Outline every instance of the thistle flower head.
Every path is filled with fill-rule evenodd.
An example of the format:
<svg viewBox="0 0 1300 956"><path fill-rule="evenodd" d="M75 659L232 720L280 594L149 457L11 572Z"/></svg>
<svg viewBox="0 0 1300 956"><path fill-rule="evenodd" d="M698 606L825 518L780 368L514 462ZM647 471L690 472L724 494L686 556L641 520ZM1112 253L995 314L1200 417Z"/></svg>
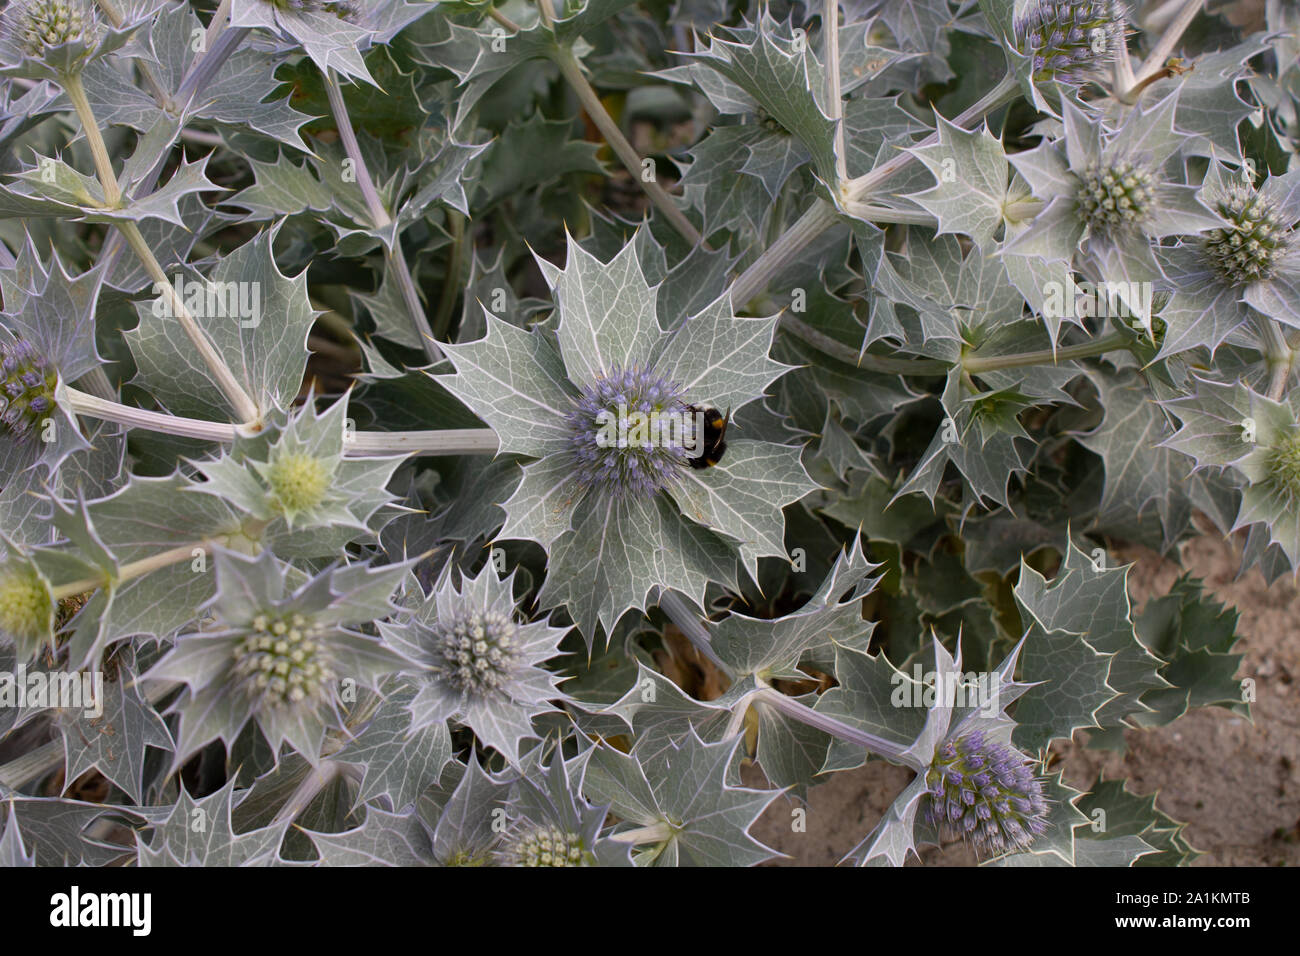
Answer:
<svg viewBox="0 0 1300 956"><path fill-rule="evenodd" d="M15 642L20 648L29 650L49 637L52 629L55 603L46 583L36 571L28 565L12 561L0 566L0 637Z"/></svg>
<svg viewBox="0 0 1300 956"><path fill-rule="evenodd" d="M38 429L40 422L47 417L54 408L54 396L57 383L57 372L48 360L37 352L30 343L22 339L6 343L0 340L0 429L17 441L28 440Z"/></svg>
<svg viewBox="0 0 1300 956"><path fill-rule="evenodd" d="M12 4L7 21L15 39L26 53L35 58L43 58L49 50L78 41L88 46L94 44L98 23L94 6L85 0L18 0Z"/></svg>
<svg viewBox="0 0 1300 956"><path fill-rule="evenodd" d="M1155 178L1146 167L1126 161L1120 161L1112 164L1094 163L1082 174L1076 198L1080 214L1091 229L1103 233L1127 226L1138 226L1151 212L1155 203Z"/></svg>
<svg viewBox="0 0 1300 956"><path fill-rule="evenodd" d="M929 816L949 837L961 837L971 842L979 853L999 853L1024 849L1047 828L1047 805L1040 782L1031 772L1022 754L987 737L983 731L975 731L940 745L926 777L931 800Z"/></svg>
<svg viewBox="0 0 1300 956"><path fill-rule="evenodd" d="M635 366L616 369L586 386L567 417L570 434L570 447L575 460L574 479L583 490L596 489L621 497L646 497L673 484L686 464L688 455L679 439L692 420L683 398L683 388L646 368Z"/></svg>
<svg viewBox="0 0 1300 956"><path fill-rule="evenodd" d="M517 626L506 614L490 610L465 613L440 626L438 648L443 660L441 670L448 682L464 693L483 694L498 690L510 679L520 655L520 646L516 639Z"/></svg>
<svg viewBox="0 0 1300 956"><path fill-rule="evenodd" d="M1278 437L1277 441L1268 448L1265 463L1268 483L1278 492L1293 502L1300 500L1300 431L1294 430Z"/></svg>
<svg viewBox="0 0 1300 956"><path fill-rule="evenodd" d="M332 469L318 457L306 452L288 452L275 459L265 473L272 495L285 513L290 515L311 510L321 505L327 496L333 476Z"/></svg>
<svg viewBox="0 0 1300 956"><path fill-rule="evenodd" d="M330 682L335 675L324 638L326 629L298 613L286 616L256 615L234 647L235 659L234 674L240 692L256 710L288 708L303 704L312 708L327 701L330 695Z"/></svg>
<svg viewBox="0 0 1300 956"><path fill-rule="evenodd" d="M1116 0L1038 0L1016 26L1016 41L1020 52L1032 58L1033 79L1037 81L1056 80L1073 86L1104 74L1113 60L1125 47L1125 29L1123 12Z"/></svg>
<svg viewBox="0 0 1300 956"><path fill-rule="evenodd" d="M594 865L594 856L583 847L580 836L575 832L563 830L553 824L544 826L529 826L509 836L504 842L501 853L503 863L508 866L531 867L573 867Z"/></svg>
<svg viewBox="0 0 1300 956"><path fill-rule="evenodd" d="M1234 181L1228 188L1228 195L1218 203L1218 211L1230 225L1212 230L1204 238L1202 248L1207 263L1228 286L1237 286L1271 277L1289 242L1286 225L1279 217L1276 205L1256 192L1251 185Z"/></svg>

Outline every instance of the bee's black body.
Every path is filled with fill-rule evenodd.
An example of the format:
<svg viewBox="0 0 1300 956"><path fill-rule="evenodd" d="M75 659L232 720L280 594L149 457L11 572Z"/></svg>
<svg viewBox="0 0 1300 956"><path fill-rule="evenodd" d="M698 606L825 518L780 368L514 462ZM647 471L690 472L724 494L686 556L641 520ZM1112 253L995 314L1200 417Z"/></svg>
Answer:
<svg viewBox="0 0 1300 956"><path fill-rule="evenodd" d="M727 447L724 439L729 418L729 411L725 416L715 408L707 405L688 405L687 409L692 414L701 413L704 417L704 426L703 435L699 438L703 445L699 455L688 459L689 465L695 469L704 469L715 465L722 459Z"/></svg>

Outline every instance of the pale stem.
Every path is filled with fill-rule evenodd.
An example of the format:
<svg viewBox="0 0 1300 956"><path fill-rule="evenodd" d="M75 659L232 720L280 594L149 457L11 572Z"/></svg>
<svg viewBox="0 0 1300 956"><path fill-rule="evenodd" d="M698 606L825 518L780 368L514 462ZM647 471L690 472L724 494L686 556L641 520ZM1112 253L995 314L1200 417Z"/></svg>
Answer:
<svg viewBox="0 0 1300 956"><path fill-rule="evenodd" d="M282 806L273 819L272 824L292 821L308 807L318 794L342 775L342 766L333 760L323 760L312 769Z"/></svg>
<svg viewBox="0 0 1300 956"><path fill-rule="evenodd" d="M818 199L779 239L765 250L732 284L732 301L740 308L765 289L770 281L793 259L827 229L839 220L838 212L826 201ZM865 175L842 183L840 189L842 201L862 201L865 196L915 159L913 153L903 152ZM988 93L953 120L953 124L963 128L972 121L1013 100L1019 93L1019 84L1009 73ZM938 142L937 130L915 146L921 148Z"/></svg>
<svg viewBox="0 0 1300 956"><path fill-rule="evenodd" d="M846 160L846 143L840 80L839 19L838 0L824 0L822 15L825 40L824 45L827 108L831 119L835 122L835 135L834 148L837 182L843 182L848 178Z"/></svg>
<svg viewBox="0 0 1300 956"><path fill-rule="evenodd" d="M577 96L583 108L633 178L676 230L694 247L702 242L700 233L655 180L645 181L642 169L642 159L602 104L598 95L587 80L576 57L567 46L555 53L554 58L562 74ZM552 27L554 20L554 12L551 0L537 0L539 13L544 23Z"/></svg>
<svg viewBox="0 0 1300 956"><path fill-rule="evenodd" d="M77 72L62 77L62 85L77 114L90 149L98 178L105 195L106 206L117 209L121 200L121 191L105 143L86 94L81 75Z"/></svg>
<svg viewBox="0 0 1300 956"><path fill-rule="evenodd" d="M346 153L353 163L356 179L375 229L382 229L394 222L380 196L359 145L336 73L331 68L324 76L324 84L338 131ZM441 350L432 336L411 272L402 252L399 235L394 237L394 245L389 249L385 243L385 260L390 273L397 281L414 332L431 363L442 359Z"/></svg>
<svg viewBox="0 0 1300 956"><path fill-rule="evenodd" d="M162 291L171 311L195 347L201 359L232 408L237 418L246 422L257 422L260 418L260 412L256 404L241 385L177 293L134 221L116 221L116 225L126 241L138 257L153 281Z"/></svg>
<svg viewBox="0 0 1300 956"><path fill-rule="evenodd" d="M757 689L745 695L737 702L732 711L730 718L722 736L725 741L740 732L743 727L746 715L757 691Z"/></svg>
<svg viewBox="0 0 1300 956"><path fill-rule="evenodd" d="M628 844L650 844L663 842L672 838L672 830L666 822L661 822L611 835L607 838L614 842Z"/></svg>
<svg viewBox="0 0 1300 956"><path fill-rule="evenodd" d="M493 6L489 6L487 12L489 16L507 29L517 33L521 31L521 27L508 17Z"/></svg>
<svg viewBox="0 0 1300 956"><path fill-rule="evenodd" d="M946 375L950 368L950 363L935 359L908 359L878 356L856 350L810 326L787 311L781 315L779 323L781 328L825 354L847 364L856 366L865 370L885 374L924 376Z"/></svg>
<svg viewBox="0 0 1300 956"><path fill-rule="evenodd" d="M258 418L258 409L177 295L135 221L117 220L114 224L139 258L152 279L163 289L176 317L238 417L249 422ZM96 169L108 206L119 207L122 196L108 156L106 147L87 97L79 73L63 77L64 88L73 104L92 152Z"/></svg>
<svg viewBox="0 0 1300 956"><path fill-rule="evenodd" d="M1273 319L1257 314L1255 321L1266 361L1270 372L1270 380L1267 393L1268 398L1280 402L1285 397L1288 382L1295 360L1295 353L1288 344L1280 327Z"/></svg>
<svg viewBox="0 0 1300 956"><path fill-rule="evenodd" d="M855 200L848 200L843 204L845 212L859 219L876 222L918 225L937 228L939 219L932 214L922 209L900 209L863 203Z"/></svg>
<svg viewBox="0 0 1300 956"><path fill-rule="evenodd" d="M712 647L709 634L697 615L676 592L662 589L659 601L659 606L702 656L708 660L732 681L736 676L734 669L720 658Z"/></svg>
<svg viewBox="0 0 1300 956"><path fill-rule="evenodd" d="M212 541L204 540L181 545L136 561L120 565L114 578L115 584L131 580L160 569L194 559L196 550L206 554L212 546ZM110 583L105 575L95 578L88 578L51 588L51 596L57 601L98 589Z"/></svg>
<svg viewBox="0 0 1300 956"><path fill-rule="evenodd" d="M976 352L963 356L961 363L965 372L971 374L979 374L995 370L1042 365L1058 365L1067 361L1099 356L1107 352L1127 348L1130 340L1124 333L1115 332L1100 336L1090 341L1053 350L1048 349L1025 353L982 357Z"/></svg>
<svg viewBox="0 0 1300 956"><path fill-rule="evenodd" d="M784 715L828 734L862 747L878 756L891 761L900 761L908 748L859 729L831 716L821 713L797 700L769 687L763 687L757 691L754 698L756 703L768 705Z"/></svg>
<svg viewBox="0 0 1300 956"><path fill-rule="evenodd" d="M355 457L393 454L454 455L497 453L498 443L496 434L490 429L446 429L422 431L361 431L353 434L345 449L345 454ZM126 426L215 442L233 442L240 430L236 425L181 417L124 405L69 387L63 392L69 409L77 414L118 423Z"/></svg>
<svg viewBox="0 0 1300 956"><path fill-rule="evenodd" d="M1203 0L1188 0L1165 28L1160 38L1139 68L1132 84L1125 90L1124 101L1130 102L1129 98L1135 91L1135 87L1140 86L1163 68L1170 54L1189 25L1199 12L1203 4Z"/></svg>
<svg viewBox="0 0 1300 956"><path fill-rule="evenodd" d="M237 49L252 29L244 27L226 29L219 19L214 18L205 37L205 52L192 64L179 85L173 104L178 113L187 110L200 90L205 89L218 73L221 67Z"/></svg>

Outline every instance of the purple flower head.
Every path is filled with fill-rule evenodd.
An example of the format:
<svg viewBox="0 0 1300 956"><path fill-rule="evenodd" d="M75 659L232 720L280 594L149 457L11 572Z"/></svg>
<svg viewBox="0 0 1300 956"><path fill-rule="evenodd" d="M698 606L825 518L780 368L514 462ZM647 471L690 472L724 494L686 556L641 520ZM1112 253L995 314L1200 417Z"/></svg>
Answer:
<svg viewBox="0 0 1300 956"><path fill-rule="evenodd" d="M974 731L939 747L926 777L930 798L926 816L949 838L965 838L982 855L1024 850L1047 828L1047 802L1043 795L1041 782L1034 776L1022 754L988 737L981 731Z"/></svg>
<svg viewBox="0 0 1300 956"><path fill-rule="evenodd" d="M1116 0L1038 0L1015 26L1015 39L1020 52L1031 58L1034 80L1053 80L1076 86L1104 75L1117 55L1126 55L1124 14Z"/></svg>
<svg viewBox="0 0 1300 956"><path fill-rule="evenodd" d="M570 446L574 461L573 478L583 490L596 489L619 498L646 498L672 485L686 468L689 454L684 445L694 446L694 418L684 400L682 386L659 377L653 370L638 366L614 369L585 387L566 418L571 431Z"/></svg>
<svg viewBox="0 0 1300 956"><path fill-rule="evenodd" d="M56 370L46 358L38 353L29 342L20 339L8 342L0 340L0 430L5 432L15 441L27 441L39 430L41 422L54 409L54 396L58 378Z"/></svg>

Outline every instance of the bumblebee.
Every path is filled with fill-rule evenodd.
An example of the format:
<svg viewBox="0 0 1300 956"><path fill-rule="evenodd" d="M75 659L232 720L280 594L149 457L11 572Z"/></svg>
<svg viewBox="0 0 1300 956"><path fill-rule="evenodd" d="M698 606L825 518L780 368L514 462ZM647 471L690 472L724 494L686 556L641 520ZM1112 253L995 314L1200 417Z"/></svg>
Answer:
<svg viewBox="0 0 1300 956"><path fill-rule="evenodd" d="M696 440L702 443L701 454L686 460L693 469L703 469L714 466L722 459L727 447L724 439L730 415L730 409L725 416L711 405L687 405L688 412L693 416L698 413L703 415L704 427L702 436Z"/></svg>

